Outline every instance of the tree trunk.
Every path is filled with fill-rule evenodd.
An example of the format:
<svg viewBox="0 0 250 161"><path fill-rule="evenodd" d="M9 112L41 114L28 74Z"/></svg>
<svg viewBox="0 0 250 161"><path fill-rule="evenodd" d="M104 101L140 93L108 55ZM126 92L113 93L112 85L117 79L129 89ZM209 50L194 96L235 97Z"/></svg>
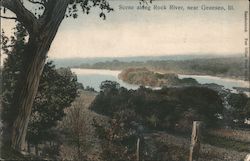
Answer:
<svg viewBox="0 0 250 161"><path fill-rule="evenodd" d="M38 88L40 79L45 63L48 51L53 40L61 23L64 18L65 14L68 4L68 0L61 0L59 1L51 1L52 5L51 4L52 8L45 13L44 18L40 21L42 26L34 29L34 33L29 33L29 41L26 48L24 52L26 56L26 62L24 70L22 74L23 78L20 88L19 92L14 96L17 98L14 104L15 107L18 107L19 111L18 115L13 125L12 131L11 146L14 150L21 152L24 148L26 135L30 116L32 109L33 104Z"/></svg>
<svg viewBox="0 0 250 161"><path fill-rule="evenodd" d="M20 92L17 93L16 97L18 98L17 101L14 106L16 106L20 109L17 117L13 125L12 134L12 148L16 149L16 150L20 151L24 150L24 145L27 129L30 116L32 109L33 103L38 89L41 73L42 73L45 62L46 57L45 56L41 57L36 55L36 53L32 56L34 57L30 59L30 62L25 63L29 63L25 69L20 85L21 85L20 90L21 88ZM40 45L36 46L34 45L30 45L27 50L29 50L25 52L32 52L29 49L33 48L33 52L41 53L44 53L43 49L40 48ZM41 51L39 51L39 47Z"/></svg>

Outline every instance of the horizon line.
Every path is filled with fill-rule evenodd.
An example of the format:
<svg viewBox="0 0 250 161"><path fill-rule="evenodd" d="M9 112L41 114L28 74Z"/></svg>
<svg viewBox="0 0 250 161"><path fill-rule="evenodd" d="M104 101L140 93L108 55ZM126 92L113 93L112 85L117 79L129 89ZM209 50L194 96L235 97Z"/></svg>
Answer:
<svg viewBox="0 0 250 161"><path fill-rule="evenodd" d="M189 54L181 54L171 55L173 54L165 55L137 55L139 56L134 55L128 56L130 55L126 56L105 56L101 57L103 56L91 57L52 57L48 56L48 59L72 59L76 58L87 59L104 58L132 58L145 57L143 58L150 57L156 57L154 58L161 57L169 57L186 56L196 56L205 57L207 56L214 57L212 56L217 57L232 57L236 56L240 57L244 57L244 53L213 53L215 54L207 53L200 54L196 53L191 53Z"/></svg>

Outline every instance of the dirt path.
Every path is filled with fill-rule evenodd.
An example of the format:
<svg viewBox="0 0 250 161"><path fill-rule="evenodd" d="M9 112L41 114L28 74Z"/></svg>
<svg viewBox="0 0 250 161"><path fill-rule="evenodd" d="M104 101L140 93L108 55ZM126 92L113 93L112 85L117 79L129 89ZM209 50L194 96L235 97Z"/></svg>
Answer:
<svg viewBox="0 0 250 161"><path fill-rule="evenodd" d="M88 131L86 138L89 143L89 148L87 156L91 161L99 161L101 160L100 155L102 151L101 144L100 146L100 141L97 137L95 133L95 128L93 125L93 119L94 119L100 123L104 123L106 122L108 118L102 115L100 115L94 112L89 109L91 104L94 100L97 94L96 92L83 91L80 96L83 101L83 105L82 108L84 116L86 120L85 121L87 125L86 125L87 127L86 128Z"/></svg>
<svg viewBox="0 0 250 161"><path fill-rule="evenodd" d="M217 129L215 130L210 130L209 133L210 134L217 136L225 137L231 139L237 140L245 142L250 142L250 131L239 130L225 129Z"/></svg>

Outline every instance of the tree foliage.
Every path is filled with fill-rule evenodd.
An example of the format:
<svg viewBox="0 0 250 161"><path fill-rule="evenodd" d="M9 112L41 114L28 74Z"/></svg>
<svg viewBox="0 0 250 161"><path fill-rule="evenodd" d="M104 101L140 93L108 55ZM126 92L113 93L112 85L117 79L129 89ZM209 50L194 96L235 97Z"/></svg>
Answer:
<svg viewBox="0 0 250 161"><path fill-rule="evenodd" d="M234 122L235 124L239 126L241 126L245 124L245 121L250 119L250 98L248 98L245 94L241 93L240 94L232 93L231 93L228 98L229 102L228 102L231 107L230 112L231 116L232 114L232 119L235 119L230 121Z"/></svg>
<svg viewBox="0 0 250 161"><path fill-rule="evenodd" d="M50 135L49 130L56 125L57 121L61 120L65 114L64 111L65 108L71 106L69 105L73 102L77 95L77 82L76 76L71 73L70 69L63 69L55 70L55 65L54 67L50 61L45 66L40 83L37 94L32 111L30 122L28 128L28 140L32 143L38 143L45 140L54 140L53 135Z"/></svg>
<svg viewBox="0 0 250 161"><path fill-rule="evenodd" d="M111 83L112 82L108 82L108 86L113 90L107 89L101 91L92 104L91 109L99 113L112 117L114 117L116 113L125 110L133 110L135 113L133 120L138 123L142 124L149 128L153 128L165 130L178 128L178 125L182 119L187 120L186 116L189 116L190 127L192 122L197 119L205 122L209 126L215 126L218 121L218 114L222 114L223 110L222 100L216 91L203 87L195 87L173 88L164 88L160 90L153 90L141 87L137 90L128 90L122 87L119 87L116 82Z"/></svg>
<svg viewBox="0 0 250 161"><path fill-rule="evenodd" d="M4 53L2 53L8 56L6 60L4 62L4 66L2 74L3 78L3 100L3 104L4 110L3 108L2 118L7 124L7 126L11 127L18 113L18 110L12 108L12 105L16 98L14 96L15 89L18 89L17 82L20 78L20 73L21 73L23 69L24 47L26 43L25 40L26 35L27 37L27 33L24 27L20 24L19 23L16 27L16 31L12 37L10 39L4 35L4 31L1 38L3 42L5 42L3 45ZM6 44L10 44L11 48L6 48L4 47L8 45Z"/></svg>
<svg viewBox="0 0 250 161"><path fill-rule="evenodd" d="M104 126L96 121L94 119L94 125L96 129L96 133L97 137L101 140L101 145L103 150L101 154L102 160L112 161L123 160L132 161L136 159L135 156L136 147L135 144L138 137L139 137L137 129L137 126L131 124L136 121L135 120L135 112L132 110L128 109L124 109L124 110L116 112L111 116L111 120Z"/></svg>

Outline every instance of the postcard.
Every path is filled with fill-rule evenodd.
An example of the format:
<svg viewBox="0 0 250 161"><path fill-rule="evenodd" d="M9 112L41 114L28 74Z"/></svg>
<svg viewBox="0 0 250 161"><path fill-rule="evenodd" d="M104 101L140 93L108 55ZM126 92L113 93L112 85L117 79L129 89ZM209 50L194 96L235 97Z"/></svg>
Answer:
<svg viewBox="0 0 250 161"><path fill-rule="evenodd" d="M1 15L1 51L0 55L1 83L1 120L0 124L1 136L0 160L61 160L86 161L250 161L250 72L249 39L249 0L86 0L0 0Z"/></svg>

